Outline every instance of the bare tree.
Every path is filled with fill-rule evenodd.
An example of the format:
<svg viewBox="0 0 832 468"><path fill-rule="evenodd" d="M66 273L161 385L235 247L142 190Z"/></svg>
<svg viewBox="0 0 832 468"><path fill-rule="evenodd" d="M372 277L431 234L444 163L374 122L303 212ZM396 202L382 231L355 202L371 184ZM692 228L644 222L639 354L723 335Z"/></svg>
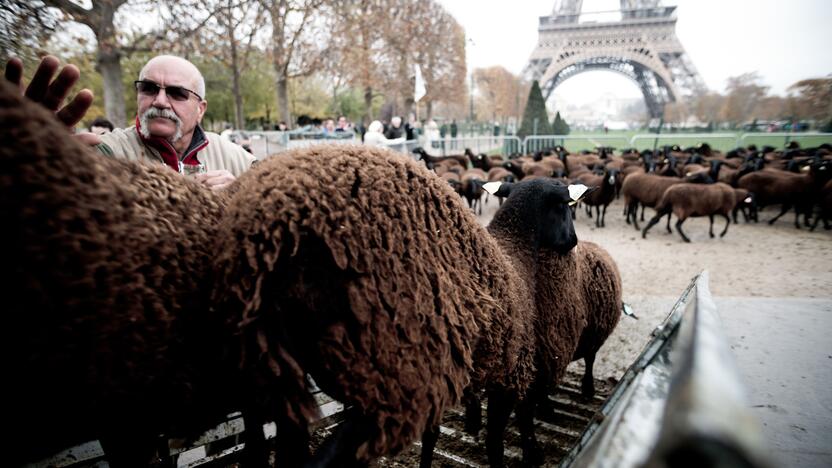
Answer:
<svg viewBox="0 0 832 468"><path fill-rule="evenodd" d="M473 70L474 80L478 91L477 108L477 114L497 120L502 120L511 117L520 117L525 104L525 100L528 94L529 84L524 83L522 79L501 66L492 67Z"/></svg>
<svg viewBox="0 0 832 468"><path fill-rule="evenodd" d="M103 83L105 110L108 119L118 127L123 127L125 123L125 103L122 79L122 71L121 60L124 55L139 50L148 50L146 43L149 38L156 37L154 32L143 34L135 35L129 44L122 44L115 23L116 13L128 0L91 0L89 10L69 0L42 0L45 5L57 9L73 21L87 26L92 30L97 42L97 49L96 66L102 77Z"/></svg>
<svg viewBox="0 0 832 468"><path fill-rule="evenodd" d="M271 36L268 47L276 77L277 106L281 119L287 122L292 122L288 99L288 83L290 79L310 75L323 67L324 59L329 43L329 9L330 3L326 0L260 0L270 22L271 28Z"/></svg>
<svg viewBox="0 0 832 468"><path fill-rule="evenodd" d="M788 90L797 93L795 106L800 108L799 117L813 119L819 122L827 119L832 116L832 77L802 80L790 86Z"/></svg>
<svg viewBox="0 0 832 468"><path fill-rule="evenodd" d="M726 88L726 97L720 114L722 119L735 124L739 124L752 117L752 112L757 102L767 95L768 87L760 84L760 78L757 72L752 72L729 78Z"/></svg>

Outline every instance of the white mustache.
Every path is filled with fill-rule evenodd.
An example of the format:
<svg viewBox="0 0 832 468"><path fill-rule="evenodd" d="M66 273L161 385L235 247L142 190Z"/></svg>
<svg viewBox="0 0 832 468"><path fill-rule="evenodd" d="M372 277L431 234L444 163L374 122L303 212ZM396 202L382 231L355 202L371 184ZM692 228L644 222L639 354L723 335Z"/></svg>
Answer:
<svg viewBox="0 0 832 468"><path fill-rule="evenodd" d="M150 107L140 116L141 133L143 137L150 138L151 136L149 128L149 120L156 118L165 118L173 121L176 125L176 134L169 140L172 142L176 142L182 137L181 128L182 124L181 120L172 110L166 109L159 109L154 107Z"/></svg>

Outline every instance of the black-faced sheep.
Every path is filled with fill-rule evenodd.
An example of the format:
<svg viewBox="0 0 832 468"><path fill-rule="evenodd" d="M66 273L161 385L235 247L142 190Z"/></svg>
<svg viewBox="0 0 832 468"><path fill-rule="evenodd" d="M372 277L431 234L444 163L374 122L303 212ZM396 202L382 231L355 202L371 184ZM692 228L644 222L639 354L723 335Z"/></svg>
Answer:
<svg viewBox="0 0 832 468"><path fill-rule="evenodd" d="M755 194L757 203L761 206L765 206L778 203L782 205L780 213L768 222L772 224L780 217L794 207L795 211L795 227L800 229L799 218L800 214L804 212L804 221L807 227L810 226L809 219L814 201L818 196L823 185L832 178L832 161L821 160L810 165L806 174L794 174L789 172L773 170L764 170L752 172L739 178L737 185Z"/></svg>
<svg viewBox="0 0 832 468"><path fill-rule="evenodd" d="M605 227L604 223L607 207L615 198L617 185L619 177L619 172L617 169L607 168L602 175L585 174L577 178L585 185L599 188L588 194L582 202L587 206L591 218L591 208L594 206L596 210L596 227Z"/></svg>
<svg viewBox="0 0 832 468"><path fill-rule="evenodd" d="M424 162L428 169L433 169L435 165L443 161L454 160L458 162L461 167L466 168L468 167L468 158L464 155L458 155L436 156L430 155L424 148L418 147L412 150L412 153L417 155Z"/></svg>
<svg viewBox="0 0 832 468"><path fill-rule="evenodd" d="M735 205L735 196L733 188L726 184L720 183L713 184L679 184L668 187L656 208L657 214L651 219L642 232L642 237L646 239L646 234L652 226L656 224L662 216L669 216L671 212L677 217L676 229L685 242L691 241L683 232L681 226L688 217L708 216L710 220L710 227L709 231L710 237L714 237L713 229L714 215L719 214L725 218L726 224L719 237L726 235L730 222L729 216Z"/></svg>
<svg viewBox="0 0 832 468"><path fill-rule="evenodd" d="M498 233L489 236L446 183L408 159L388 151L360 147L313 147L266 160L238 179L245 188L232 198L218 236L220 273L215 287L217 308L237 317L228 326L240 331L244 371L258 377L276 413L280 459L291 467L307 459L308 424L318 411L304 376L307 372L324 391L351 408L337 432L316 453L318 464L342 466L398 451L438 424L445 409L458 403L465 386L497 388L516 399L523 394L533 377L533 350L534 296L530 288L535 246L548 245L558 240L545 204L529 226L518 226L519 240L503 240ZM562 198L568 196L564 187L552 190ZM494 430L491 438L501 438L501 431Z"/></svg>
<svg viewBox="0 0 832 468"><path fill-rule="evenodd" d="M642 204L641 220L644 221L644 207L656 207L667 187L685 182L677 177L668 177L644 173L635 173L628 176L625 180L622 186L622 192L625 202L625 210L627 225L632 220L634 226L638 231L637 217L638 205Z"/></svg>
<svg viewBox="0 0 832 468"><path fill-rule="evenodd" d="M537 407L547 401L547 392L562 379L569 362L583 358L587 367L582 382L582 393L587 396L594 395L593 364L597 352L618 323L622 308L621 278L616 264L604 249L591 242L577 242L566 203L558 199L545 201L546 192L540 189L558 181L537 180L514 185L504 206L495 215L488 229L498 237L502 231L516 231L523 222L517 222L540 210L529 210L526 206L538 200L557 206L547 217L539 220L541 231L552 225L559 225L558 230L568 229L569 235L564 240L542 243L534 259L536 266L535 304L537 308L535 323L535 334L537 341L535 360L537 371L535 382L518 408L517 413L525 462L541 462L541 455L533 432L533 416ZM493 393L489 395L489 425L493 416L506 421L509 415L504 405L492 413L491 398L500 396ZM523 234L516 232L508 237L517 238ZM524 244L533 240L530 233L525 235L530 238Z"/></svg>
<svg viewBox="0 0 832 468"><path fill-rule="evenodd" d="M163 166L149 166L105 158L76 141L54 117L39 106L21 97L18 90L4 81L0 85L0 128L4 142L0 150L0 216L6 223L0 234L2 253L0 292L6 301L2 341L9 402L4 414L14 422L14 429L4 436L9 448L3 458L12 466L34 461L81 442L100 439L111 466L144 466L150 463L160 434L188 438L221 421L242 402L234 360L224 360L223 347L231 337L224 334L224 324L209 313L210 263L215 254L213 236L224 206L223 198Z"/></svg>

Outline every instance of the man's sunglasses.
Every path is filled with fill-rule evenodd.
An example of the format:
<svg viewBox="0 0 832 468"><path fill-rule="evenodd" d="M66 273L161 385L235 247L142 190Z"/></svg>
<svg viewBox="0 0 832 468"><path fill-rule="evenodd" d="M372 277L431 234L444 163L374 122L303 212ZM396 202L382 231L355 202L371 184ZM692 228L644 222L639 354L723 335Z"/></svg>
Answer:
<svg viewBox="0 0 832 468"><path fill-rule="evenodd" d="M201 102L203 98L193 91L180 86L162 86L152 81L146 80L139 80L134 82L135 85L138 92L144 95L151 96L155 96L159 93L160 89L164 89L167 96L176 101L186 101L190 98L189 94L194 94Z"/></svg>

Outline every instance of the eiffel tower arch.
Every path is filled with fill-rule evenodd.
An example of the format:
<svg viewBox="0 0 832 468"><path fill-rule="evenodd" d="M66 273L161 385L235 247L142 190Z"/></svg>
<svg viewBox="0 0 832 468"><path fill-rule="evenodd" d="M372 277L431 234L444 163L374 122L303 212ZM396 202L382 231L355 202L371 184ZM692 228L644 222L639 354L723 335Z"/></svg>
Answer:
<svg viewBox="0 0 832 468"><path fill-rule="evenodd" d="M702 92L707 88L685 51L675 32L675 6L661 6L659 0L620 0L620 11L613 12L581 13L582 0L558 0L551 15L540 17L539 28L539 39L523 74L528 78L538 80L546 100L564 80L581 73L594 70L607 70L619 73L633 80L641 90L651 118L661 117L666 103L679 101Z"/></svg>

